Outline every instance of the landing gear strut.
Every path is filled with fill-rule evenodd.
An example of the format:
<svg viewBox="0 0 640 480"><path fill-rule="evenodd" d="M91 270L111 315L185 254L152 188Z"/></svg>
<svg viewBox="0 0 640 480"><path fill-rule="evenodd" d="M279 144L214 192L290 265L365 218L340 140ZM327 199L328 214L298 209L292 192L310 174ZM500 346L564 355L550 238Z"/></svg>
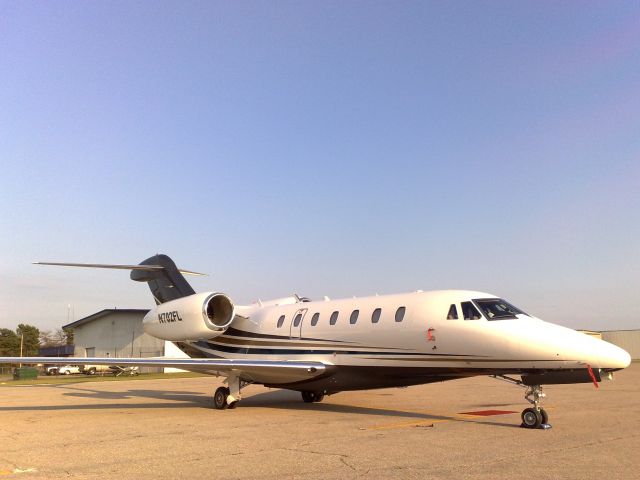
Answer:
<svg viewBox="0 0 640 480"><path fill-rule="evenodd" d="M522 381L503 375L491 375L491 377L503 380L526 388L525 399L534 406L527 408L522 411L521 415L522 423L520 427L532 429L548 429L552 426L548 423L549 417L545 409L540 406L541 399L546 397L541 385L526 386Z"/></svg>

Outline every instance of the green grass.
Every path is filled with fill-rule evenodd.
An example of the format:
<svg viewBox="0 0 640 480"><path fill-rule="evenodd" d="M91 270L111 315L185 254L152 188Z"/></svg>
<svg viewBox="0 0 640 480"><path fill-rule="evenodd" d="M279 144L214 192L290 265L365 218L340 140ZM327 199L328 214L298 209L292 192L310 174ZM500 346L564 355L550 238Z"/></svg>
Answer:
<svg viewBox="0 0 640 480"><path fill-rule="evenodd" d="M105 376L95 375L91 376L81 375L45 376L41 376L36 379L14 380L12 376L4 375L0 375L0 387L21 386L57 384L66 384L92 382L137 381L159 379L189 378L205 376L204 374L192 372L181 372L179 373L157 373L141 374L136 376L126 375L122 375L115 377L112 375L103 375Z"/></svg>

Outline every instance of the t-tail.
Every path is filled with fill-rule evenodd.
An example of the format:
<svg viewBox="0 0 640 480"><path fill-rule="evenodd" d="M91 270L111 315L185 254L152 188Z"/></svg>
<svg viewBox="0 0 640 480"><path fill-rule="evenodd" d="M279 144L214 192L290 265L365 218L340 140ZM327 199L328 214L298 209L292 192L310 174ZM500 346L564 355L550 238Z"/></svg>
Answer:
<svg viewBox="0 0 640 480"><path fill-rule="evenodd" d="M153 296L157 304L161 304L173 300L195 294L194 290L186 280L171 258L163 254L157 254L140 263L141 266L163 267L160 269L132 269L130 276L133 281L147 282ZM185 272L186 273L195 274L195 272Z"/></svg>
<svg viewBox="0 0 640 480"><path fill-rule="evenodd" d="M130 278L135 281L143 282L147 282L157 305L195 294L194 290L182 274L200 275L204 274L191 271L178 269L172 259L166 255L162 254L157 254L136 265L105 264L64 263L52 262L35 262L36 264L47 265L98 268L124 269L131 270Z"/></svg>

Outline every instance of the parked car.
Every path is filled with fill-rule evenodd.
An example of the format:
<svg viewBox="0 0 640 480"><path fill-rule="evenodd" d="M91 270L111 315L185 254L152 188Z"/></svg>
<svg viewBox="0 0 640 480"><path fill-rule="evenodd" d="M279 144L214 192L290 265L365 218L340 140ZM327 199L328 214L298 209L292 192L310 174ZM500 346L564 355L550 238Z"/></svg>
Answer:
<svg viewBox="0 0 640 480"><path fill-rule="evenodd" d="M49 366L45 367L45 371L46 375L57 375L58 373L59 367L56 365L52 366Z"/></svg>
<svg viewBox="0 0 640 480"><path fill-rule="evenodd" d="M111 373L110 367L107 365L85 365L80 367L81 369L81 373L83 373L87 375L94 375L98 373Z"/></svg>
<svg viewBox="0 0 640 480"><path fill-rule="evenodd" d="M58 374L70 375L71 374L77 374L81 373L80 368L79 366L75 365L66 365L58 368Z"/></svg>

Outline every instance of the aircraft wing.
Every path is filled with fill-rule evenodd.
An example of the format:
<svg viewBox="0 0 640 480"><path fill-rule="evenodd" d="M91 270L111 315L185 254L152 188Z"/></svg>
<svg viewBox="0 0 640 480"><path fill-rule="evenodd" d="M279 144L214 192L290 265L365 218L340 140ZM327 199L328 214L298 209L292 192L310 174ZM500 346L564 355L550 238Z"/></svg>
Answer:
<svg viewBox="0 0 640 480"><path fill-rule="evenodd" d="M0 364L4 363L19 364L80 365L140 366L151 367L170 367L208 374L225 376L232 372L239 374L243 379L249 379L263 383L288 383L308 380L327 373L333 366L319 362L285 361L202 358L122 358L76 357L0 357Z"/></svg>

